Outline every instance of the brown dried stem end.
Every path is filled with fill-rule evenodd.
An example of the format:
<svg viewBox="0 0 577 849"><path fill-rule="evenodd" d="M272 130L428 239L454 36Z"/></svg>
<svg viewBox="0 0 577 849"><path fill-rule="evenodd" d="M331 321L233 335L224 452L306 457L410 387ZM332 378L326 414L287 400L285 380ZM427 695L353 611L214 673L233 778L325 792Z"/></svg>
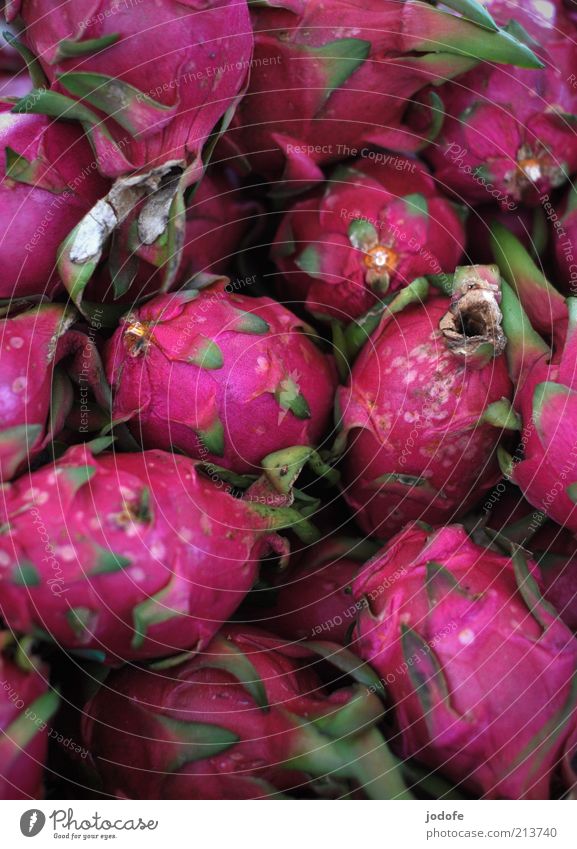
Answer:
<svg viewBox="0 0 577 849"><path fill-rule="evenodd" d="M500 299L499 271L493 266L473 266L459 269L455 272L455 285L450 308L440 321L439 326L448 348L454 355L467 361L467 365L480 369L493 358L500 356L505 349L507 340L501 326L502 315L499 305Z"/></svg>
<svg viewBox="0 0 577 849"><path fill-rule="evenodd" d="M129 355L135 358L139 356L147 350L150 340L150 329L149 324L135 320L131 320L127 324L123 337L124 346Z"/></svg>

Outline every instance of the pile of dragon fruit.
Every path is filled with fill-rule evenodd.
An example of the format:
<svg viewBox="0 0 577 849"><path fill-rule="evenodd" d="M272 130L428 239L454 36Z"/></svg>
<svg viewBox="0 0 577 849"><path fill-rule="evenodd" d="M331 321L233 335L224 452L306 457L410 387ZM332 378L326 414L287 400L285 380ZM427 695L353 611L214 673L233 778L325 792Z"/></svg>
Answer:
<svg viewBox="0 0 577 849"><path fill-rule="evenodd" d="M577 791L577 186L577 3L558 0L79 0L4 0L1 60L0 317L0 799L575 799Z"/></svg>

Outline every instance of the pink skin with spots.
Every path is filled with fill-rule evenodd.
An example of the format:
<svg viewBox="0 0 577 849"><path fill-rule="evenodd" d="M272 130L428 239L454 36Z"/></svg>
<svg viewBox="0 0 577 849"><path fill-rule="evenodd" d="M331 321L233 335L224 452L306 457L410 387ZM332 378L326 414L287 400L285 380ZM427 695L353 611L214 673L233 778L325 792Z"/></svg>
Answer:
<svg viewBox="0 0 577 849"><path fill-rule="evenodd" d="M207 138L243 89L252 53L253 38L246 0L165 0L153 3L117 3L112 0L76 0L69 2L55 15L52 0L18 0L9 4L9 19L20 13L25 25L24 40L38 58L54 90L78 100L83 98L83 106L93 112L95 126L91 127L91 139L95 147L101 172L112 179L136 170L149 170L169 163L194 161L200 166L200 154ZM86 92L62 74L99 74L105 77ZM70 41L78 48L85 41L112 39L111 43L72 57L64 51Z"/></svg>
<svg viewBox="0 0 577 849"><path fill-rule="evenodd" d="M11 484L3 493L0 522L10 529L0 536L0 611L9 628L22 633L44 632L67 649L93 650L109 663L158 657L203 648L226 619L235 611L256 580L260 558L272 548L286 554L285 543L270 530L274 521L202 476L191 459L158 451L92 456L87 446L75 446L57 462Z"/></svg>
<svg viewBox="0 0 577 849"><path fill-rule="evenodd" d="M0 205L3 227L0 237L0 298L16 298L42 294L50 296L64 289L56 271L57 252L61 243L96 202L108 192L109 184L94 168L94 155L79 126L71 122L61 122L39 115L11 115L12 103L0 104L0 166L3 177L0 187ZM8 148L22 158L9 170Z"/></svg>
<svg viewBox="0 0 577 849"><path fill-rule="evenodd" d="M305 303L309 312L322 317L348 321L363 314L387 291L396 291L421 276L454 271L462 256L465 240L464 228L456 206L440 195L427 169L416 160L395 156L387 166L364 159L337 169L325 185L290 208L285 214L272 247L272 256L283 276L278 288L279 293Z"/></svg>
<svg viewBox="0 0 577 849"><path fill-rule="evenodd" d="M364 532L381 536L396 532L409 520L417 519L436 524L464 515L501 476L495 454L502 432L499 428L478 422L490 403L513 397L505 356L497 356L481 368L472 368L449 350L437 325L450 306L448 299L436 295L425 303L411 306L386 320L368 341L354 364L348 385L338 390L338 400L347 441L343 464L343 492Z"/></svg>
<svg viewBox="0 0 577 849"><path fill-rule="evenodd" d="M57 706L58 699L55 693L48 694L48 684L49 670L37 658L33 659L34 667L21 668L10 655L6 648L10 642L10 635L0 631L0 798L4 800L26 800L43 798L43 775L48 747L48 726L42 727L42 722L47 722ZM16 724L25 717L26 710L29 717L38 717L36 731L27 742L23 742L22 730ZM33 718L27 721L32 724Z"/></svg>
<svg viewBox="0 0 577 849"><path fill-rule="evenodd" d="M355 600L368 603L358 616L356 651L379 673L393 702L398 734L393 737L400 757L414 757L477 796L495 799L547 799L553 791L552 782L570 734L577 729L575 698L571 691L577 663L577 643L572 633L539 594L539 567L523 561L517 580L512 559L474 544L460 525L429 532L413 523L400 533L362 569L353 587Z"/></svg>
<svg viewBox="0 0 577 849"><path fill-rule="evenodd" d="M577 89L573 82L577 65L577 41L574 28L563 11L561 4L543 3L538 0L524 0L523 4L499 1L488 4L488 9L501 26L514 17L537 40L535 51L545 64L545 70L532 70L483 64L461 77L458 82L445 84L438 92L443 102L446 115L441 133L429 147L426 154L438 180L460 199L472 204L487 203L494 197L504 208L515 209L518 204L537 206L541 195L549 194L577 170L577 148L574 128L569 117L577 112ZM554 14L550 18L543 15L547 10Z"/></svg>
<svg viewBox="0 0 577 849"><path fill-rule="evenodd" d="M255 472L266 454L296 445L317 446L330 423L336 378L331 360L314 344L314 332L282 305L268 298L254 298L228 292L222 283L198 292L185 292L158 297L125 318L103 352L108 376L114 392L113 418L127 420L132 433L144 447L177 448L190 456L239 472Z"/></svg>

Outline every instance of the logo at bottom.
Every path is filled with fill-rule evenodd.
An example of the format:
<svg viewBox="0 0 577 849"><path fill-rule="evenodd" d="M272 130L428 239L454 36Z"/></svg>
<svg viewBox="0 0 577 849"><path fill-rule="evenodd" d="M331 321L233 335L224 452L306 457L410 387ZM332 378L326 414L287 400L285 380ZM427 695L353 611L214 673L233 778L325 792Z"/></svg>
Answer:
<svg viewBox="0 0 577 849"><path fill-rule="evenodd" d="M20 821L20 828L23 835L29 837L37 836L42 830L45 824L46 820L45 814L41 811L37 809L31 809L22 814Z"/></svg>

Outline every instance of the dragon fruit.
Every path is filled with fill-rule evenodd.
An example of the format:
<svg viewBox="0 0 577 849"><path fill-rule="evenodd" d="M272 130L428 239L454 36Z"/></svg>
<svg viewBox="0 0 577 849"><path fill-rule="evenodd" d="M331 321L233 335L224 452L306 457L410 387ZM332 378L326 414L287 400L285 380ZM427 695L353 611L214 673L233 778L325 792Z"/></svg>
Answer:
<svg viewBox="0 0 577 849"><path fill-rule="evenodd" d="M202 651L221 624L233 613L255 582L260 557L271 548L286 557L287 546L273 531L298 515L291 507L279 510L235 498L223 484L204 477L193 460L159 451L94 456L86 444L70 448L59 461L17 481L5 488L0 516L6 532L0 536L0 612L11 630L48 637L68 649L77 649L110 663L175 654L184 649Z"/></svg>
<svg viewBox="0 0 577 849"><path fill-rule="evenodd" d="M333 0L329 3L318 3L311 0L267 0L253 6L252 16L255 33L255 53L248 91L235 115L225 139L229 151L248 160L255 170L268 178L296 182L281 187L283 191L299 189L323 179L321 165L359 154L368 145L414 152L424 140L414 135L404 120L408 100L425 85L449 79L473 67L480 60L517 63L530 67L541 67L528 47L498 28L478 2L466 2L468 20L421 2L392 0ZM463 10L463 3L448 2L443 5Z"/></svg>
<svg viewBox="0 0 577 849"><path fill-rule="evenodd" d="M72 123L55 121L38 115L11 115L11 103L0 103L1 122L0 141L3 177L0 189L0 207L3 225L0 240L0 264L3 272L0 287L0 299L45 294L49 297L63 288L56 270L58 247L69 232L108 189L108 182L97 173L90 146L79 128Z"/></svg>
<svg viewBox="0 0 577 849"><path fill-rule="evenodd" d="M575 423L577 419L577 372L575 367L577 338L577 298L564 298L554 288L514 236L503 228L494 227L494 249L504 276L510 281L515 290L504 283L502 289L506 306L504 327L508 338L507 353L510 374L516 385L514 405L520 416L522 426L520 443L512 456L502 446L499 451L502 471L521 491L530 504L573 533L577 533L577 468Z"/></svg>
<svg viewBox="0 0 577 849"><path fill-rule="evenodd" d="M74 310L57 304L44 304L33 309L0 319L0 482L7 481L26 467L62 429L73 404L73 391L69 375L80 384L82 398L88 400L88 390L92 389L98 403L105 408L109 405L110 399L100 359L92 338L83 331L72 326L76 319Z"/></svg>
<svg viewBox="0 0 577 849"><path fill-rule="evenodd" d="M352 600L351 585L362 563L375 551L369 542L343 537L332 537L321 541L312 548L305 550L299 558L296 566L283 575L275 601L259 622L275 633L293 640L318 637L327 637L341 645L346 642L356 617L357 609Z"/></svg>
<svg viewBox="0 0 577 849"><path fill-rule="evenodd" d="M157 253L165 249L166 272L165 291L173 280L182 244L185 210L184 193L203 173L202 149L221 119L226 122L244 88L252 53L253 38L246 0L165 0L155 3L118 3L114 0L77 0L55 13L52 0L16 0L7 6L9 20L19 12L25 25L24 38L29 49L38 56L50 87L36 89L16 105L17 111L46 113L79 120L90 138L101 174L115 181L108 195L100 200L66 238L59 256L59 272L76 305L80 307L84 288L94 271L112 235L136 209L135 238L143 250L152 246Z"/></svg>
<svg viewBox="0 0 577 849"><path fill-rule="evenodd" d="M507 344L501 327L499 271L495 266L459 267L455 273L452 299L436 295L429 298L413 284L398 295L401 300L413 289L418 299L422 293L426 298L396 313L394 301L355 361L347 387L340 387L337 397L342 429L336 449L344 452L343 465L344 495L365 533L380 535L397 531L412 518L439 524L464 513L501 477L495 451L507 428L517 425L509 405L513 389L502 352Z"/></svg>
<svg viewBox="0 0 577 849"><path fill-rule="evenodd" d="M306 335L315 333L287 309L269 298L254 298L234 293L232 285L221 282L202 290L193 290L157 297L126 317L104 350L105 365L113 390L113 419L127 421L132 433L145 448L175 448L191 456L239 472L254 472L265 455L296 445L316 445L322 439L330 419L336 379L329 360Z"/></svg>
<svg viewBox="0 0 577 849"><path fill-rule="evenodd" d="M40 112L49 102L83 122L96 149L100 171L111 179L135 172L184 166L200 158L202 148L210 133L241 92L250 63L253 42L246 0L166 0L155 4L153 15L149 3L119 4L111 0L76 0L55 13L52 0L13 0L7 4L6 16L10 21L19 13L25 25L24 36L27 45L38 58L53 91L35 95L32 109ZM22 104L22 109L29 107L32 98Z"/></svg>
<svg viewBox="0 0 577 849"><path fill-rule="evenodd" d="M59 700L57 693L48 686L48 669L34 658L27 657L15 649L13 638L6 632L0 632L0 800L23 800L43 798L43 766L46 760L48 745L47 723L57 709Z"/></svg>
<svg viewBox="0 0 577 849"><path fill-rule="evenodd" d="M347 669L361 682L328 694L316 673L318 658L305 646L290 646L260 630L227 624L202 655L159 669L126 668L112 674L84 709L83 738L102 777L105 792L122 798L145 799L239 799L286 798L285 791L315 789L310 783L313 776L323 777L343 794L342 778L354 779L371 798L405 798L410 797L374 724L384 712L376 693L381 689L378 680L358 659L329 642L318 646L335 663L346 658Z"/></svg>
<svg viewBox="0 0 577 849"><path fill-rule="evenodd" d="M537 566L525 560L518 548L511 557L474 544L460 525L429 532L414 522L401 532L362 570L353 587L355 601L367 603L359 614L355 649L380 675L394 704L401 757L415 756L482 798L513 799L550 799L552 779L557 771L567 739L577 726L575 679L577 668L577 640L541 595Z"/></svg>
<svg viewBox="0 0 577 849"><path fill-rule="evenodd" d="M560 287L569 294L577 294L577 189L571 187L563 206L564 212L560 218L555 212L555 220L553 224L553 241L555 248L555 257Z"/></svg>
<svg viewBox="0 0 577 849"><path fill-rule="evenodd" d="M577 110L577 88L574 81L577 64L577 44L572 26L561 7L539 0L524 0L523 4L499 0L488 3L488 9L500 25L504 25L509 18L515 18L540 46L535 48L544 63L544 70L500 68L486 63L466 74L454 83L448 82L439 92L446 116L441 133L426 152L440 183L471 204L484 203L494 197L505 209L514 210L518 204L535 205L577 171L577 152L572 119Z"/></svg>
<svg viewBox="0 0 577 849"><path fill-rule="evenodd" d="M388 165L369 160L359 160L336 170L327 184L293 206L284 216L272 248L272 256L283 277L278 287L283 296L288 294L305 303L309 313L348 321L365 313L388 290L394 291L423 275L452 272L462 257L465 238L463 224L455 207L439 194L428 170L416 160L390 155Z"/></svg>

